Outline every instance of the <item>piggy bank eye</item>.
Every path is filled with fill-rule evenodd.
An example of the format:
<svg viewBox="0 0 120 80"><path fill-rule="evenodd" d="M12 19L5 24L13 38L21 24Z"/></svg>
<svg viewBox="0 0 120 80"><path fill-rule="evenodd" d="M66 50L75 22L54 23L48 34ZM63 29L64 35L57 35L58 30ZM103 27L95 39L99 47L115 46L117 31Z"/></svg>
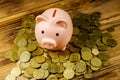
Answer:
<svg viewBox="0 0 120 80"><path fill-rule="evenodd" d="M42 29L41 33L44 34L44 31Z"/></svg>
<svg viewBox="0 0 120 80"><path fill-rule="evenodd" d="M56 33L56 36L59 36L59 33Z"/></svg>

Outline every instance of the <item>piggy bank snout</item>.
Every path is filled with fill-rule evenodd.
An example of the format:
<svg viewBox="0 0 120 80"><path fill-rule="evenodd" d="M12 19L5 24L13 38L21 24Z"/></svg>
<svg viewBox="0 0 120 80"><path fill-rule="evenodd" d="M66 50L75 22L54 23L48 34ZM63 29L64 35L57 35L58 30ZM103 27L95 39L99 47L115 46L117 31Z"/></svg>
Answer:
<svg viewBox="0 0 120 80"><path fill-rule="evenodd" d="M42 43L41 43L44 48L51 49L55 48L57 45L56 41L54 39L48 38L44 38L43 40L42 38Z"/></svg>

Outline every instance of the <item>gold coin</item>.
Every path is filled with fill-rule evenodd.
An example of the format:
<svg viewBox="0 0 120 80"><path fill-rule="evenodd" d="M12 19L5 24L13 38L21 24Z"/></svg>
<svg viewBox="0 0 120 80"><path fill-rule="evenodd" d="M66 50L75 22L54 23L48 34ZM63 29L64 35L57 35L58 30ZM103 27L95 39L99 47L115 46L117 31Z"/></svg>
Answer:
<svg viewBox="0 0 120 80"><path fill-rule="evenodd" d="M76 63L75 67L75 71L78 73L81 73L85 71L86 69L86 63L82 60L80 60L80 61Z"/></svg>
<svg viewBox="0 0 120 80"><path fill-rule="evenodd" d="M5 79L6 80L16 80L16 76L13 74L8 74Z"/></svg>
<svg viewBox="0 0 120 80"><path fill-rule="evenodd" d="M100 67L102 64L102 62L99 58L95 57L91 59L91 63L93 66Z"/></svg>
<svg viewBox="0 0 120 80"><path fill-rule="evenodd" d="M93 78L93 74L91 73L85 73L84 76L86 79L90 79Z"/></svg>
<svg viewBox="0 0 120 80"><path fill-rule="evenodd" d="M33 74L36 69L33 68L33 67L29 67L24 70L28 73L28 74L33 75Z"/></svg>
<svg viewBox="0 0 120 80"><path fill-rule="evenodd" d="M41 64L41 68L45 70L47 70L49 65L46 61L45 63Z"/></svg>
<svg viewBox="0 0 120 80"><path fill-rule="evenodd" d="M102 60L108 60L109 59L109 55L102 51L101 51L98 56L98 58L100 58Z"/></svg>
<svg viewBox="0 0 120 80"><path fill-rule="evenodd" d="M48 55L52 58L58 58L58 51L52 51L48 52Z"/></svg>
<svg viewBox="0 0 120 80"><path fill-rule="evenodd" d="M74 76L75 75L74 70L70 69L65 69L63 73L63 76L68 79L72 79Z"/></svg>
<svg viewBox="0 0 120 80"><path fill-rule="evenodd" d="M28 51L32 51L36 50L37 47L36 44L31 42L31 43L28 44L27 49Z"/></svg>
<svg viewBox="0 0 120 80"><path fill-rule="evenodd" d="M30 62L25 62L27 63L21 62L19 64L20 69L23 70L24 70L30 66Z"/></svg>
<svg viewBox="0 0 120 80"><path fill-rule="evenodd" d="M31 54L27 51L25 51L21 53L20 58L21 63L22 62L26 62L30 60Z"/></svg>
<svg viewBox="0 0 120 80"><path fill-rule="evenodd" d="M78 53L72 53L70 56L69 60L72 62L75 62L80 61L80 54Z"/></svg>
<svg viewBox="0 0 120 80"><path fill-rule="evenodd" d="M50 74L46 80L58 80L56 76L52 74L51 75Z"/></svg>
<svg viewBox="0 0 120 80"><path fill-rule="evenodd" d="M35 61L35 58L32 58L30 61L30 66L34 68L38 68L42 65L38 63Z"/></svg>
<svg viewBox="0 0 120 80"><path fill-rule="evenodd" d="M33 77L37 79L42 79L44 76L44 70L40 69L39 70L35 70L33 74Z"/></svg>
<svg viewBox="0 0 120 80"><path fill-rule="evenodd" d="M91 57L93 57L91 53L91 49L86 47L85 47L81 49L81 55L84 61L85 60L89 60L93 58Z"/></svg>
<svg viewBox="0 0 120 80"><path fill-rule="evenodd" d="M34 52L35 55L42 55L43 53L43 49L39 48L37 48Z"/></svg>
<svg viewBox="0 0 120 80"><path fill-rule="evenodd" d="M92 48L92 52L94 55L98 55L99 54L99 50L96 48Z"/></svg>
<svg viewBox="0 0 120 80"><path fill-rule="evenodd" d="M11 70L11 74L14 74L15 76L19 76L22 72L19 67L15 67Z"/></svg>
<svg viewBox="0 0 120 80"><path fill-rule="evenodd" d="M46 58L43 56L38 56L34 57L34 58L37 63L41 63L45 62Z"/></svg>
<svg viewBox="0 0 120 80"><path fill-rule="evenodd" d="M23 47L27 46L27 40L24 38L23 38L19 40L17 44L19 47Z"/></svg>
<svg viewBox="0 0 120 80"><path fill-rule="evenodd" d="M52 62L55 63L57 63L61 60L58 58L52 58Z"/></svg>
<svg viewBox="0 0 120 80"><path fill-rule="evenodd" d="M63 63L63 66L67 69L74 69L75 68L75 64L70 62L71 61L66 61L68 62Z"/></svg>
<svg viewBox="0 0 120 80"><path fill-rule="evenodd" d="M49 71L48 70L44 70L44 74L43 79L47 78L49 75Z"/></svg>

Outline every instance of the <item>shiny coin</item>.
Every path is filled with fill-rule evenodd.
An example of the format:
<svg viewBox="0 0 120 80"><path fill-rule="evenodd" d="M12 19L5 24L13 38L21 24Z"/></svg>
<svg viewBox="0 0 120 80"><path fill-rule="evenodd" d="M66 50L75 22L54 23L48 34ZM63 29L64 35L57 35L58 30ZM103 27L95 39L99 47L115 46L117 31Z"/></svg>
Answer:
<svg viewBox="0 0 120 80"><path fill-rule="evenodd" d="M14 74L15 76L19 76L22 72L19 67L15 67L11 70L11 74Z"/></svg>
<svg viewBox="0 0 120 80"><path fill-rule="evenodd" d="M58 80L56 76L52 74L51 75L50 74L46 80Z"/></svg>
<svg viewBox="0 0 120 80"><path fill-rule="evenodd" d="M78 73L81 73L85 71L86 69L86 63L82 60L80 60L80 61L76 63L75 67L75 71Z"/></svg>
<svg viewBox="0 0 120 80"><path fill-rule="evenodd" d="M38 68L42 65L38 63L35 61L35 58L32 58L30 61L30 66L34 68Z"/></svg>
<svg viewBox="0 0 120 80"><path fill-rule="evenodd" d="M19 67L22 71L23 70L29 67L30 66L30 62L25 62L27 63L21 62L20 61Z"/></svg>
<svg viewBox="0 0 120 80"><path fill-rule="evenodd" d="M85 47L81 49L81 55L84 60L89 60L93 58L91 57L93 57L91 53L91 49L86 47Z"/></svg>
<svg viewBox="0 0 120 80"><path fill-rule="evenodd" d="M76 62L80 60L80 54L78 53L72 53L70 56L69 60L72 62Z"/></svg>
<svg viewBox="0 0 120 80"><path fill-rule="evenodd" d="M44 70L44 74L43 79L47 78L49 75L49 71L48 70Z"/></svg>
<svg viewBox="0 0 120 80"><path fill-rule="evenodd" d="M13 74L8 74L5 79L6 80L16 80L16 76Z"/></svg>
<svg viewBox="0 0 120 80"><path fill-rule="evenodd" d="M17 45L20 47L24 47L27 46L27 40L24 38L23 38L19 40Z"/></svg>
<svg viewBox="0 0 120 80"><path fill-rule="evenodd" d="M39 70L35 70L33 74L33 77L37 79L42 79L44 76L44 70L40 69Z"/></svg>
<svg viewBox="0 0 120 80"><path fill-rule="evenodd" d="M31 54L27 51L25 51L21 53L20 58L21 63L22 62L26 62L30 60Z"/></svg>
<svg viewBox="0 0 120 80"><path fill-rule="evenodd" d="M99 58L95 57L91 59L91 64L94 66L98 67L102 65L102 62Z"/></svg>
<svg viewBox="0 0 120 80"><path fill-rule="evenodd" d="M28 78L26 78L23 76L19 76L18 75L17 80L28 80Z"/></svg>
<svg viewBox="0 0 120 80"><path fill-rule="evenodd" d="M91 66L91 69L94 71L96 71L100 69L101 68L97 67Z"/></svg>
<svg viewBox="0 0 120 80"><path fill-rule="evenodd" d="M42 55L43 53L43 49L39 48L38 48L34 51L34 55Z"/></svg>
<svg viewBox="0 0 120 80"><path fill-rule="evenodd" d="M37 63L41 63L45 62L46 58L43 56L38 56L34 57L34 58Z"/></svg>
<svg viewBox="0 0 120 80"><path fill-rule="evenodd" d="M94 55L98 55L99 54L99 50L96 48L92 48L92 52Z"/></svg>
<svg viewBox="0 0 120 80"><path fill-rule="evenodd" d="M36 44L31 42L31 43L28 44L27 49L29 51L33 51L37 48Z"/></svg>
<svg viewBox="0 0 120 80"><path fill-rule="evenodd" d="M51 63L49 66L49 71L52 73L57 73L59 70L59 66L55 63Z"/></svg>
<svg viewBox="0 0 120 80"><path fill-rule="evenodd" d="M72 79L74 76L75 75L74 70L70 69L65 69L63 73L63 76L68 79Z"/></svg>
<svg viewBox="0 0 120 80"><path fill-rule="evenodd" d="M41 68L45 70L48 69L49 64L46 62L42 64L41 63Z"/></svg>
<svg viewBox="0 0 120 80"><path fill-rule="evenodd" d="M33 68L33 67L29 67L26 69L25 70L28 74L33 75L33 74L36 69Z"/></svg>
<svg viewBox="0 0 120 80"><path fill-rule="evenodd" d="M63 63L63 66L67 69L74 69L75 68L75 64L70 62L71 61L66 61L68 62Z"/></svg>

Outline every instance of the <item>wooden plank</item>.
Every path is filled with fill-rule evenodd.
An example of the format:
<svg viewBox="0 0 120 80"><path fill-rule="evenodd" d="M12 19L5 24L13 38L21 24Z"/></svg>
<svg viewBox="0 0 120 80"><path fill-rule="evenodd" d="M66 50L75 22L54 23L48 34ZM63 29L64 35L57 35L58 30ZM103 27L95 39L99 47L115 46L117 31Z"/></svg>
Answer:
<svg viewBox="0 0 120 80"><path fill-rule="evenodd" d="M47 6L42 6L38 4L35 5L36 2L32 3L28 2L32 0L20 0L23 1L27 1L25 2L19 3L19 4L12 13L8 14L8 12L6 15L4 10L11 9L7 7L7 5L11 5L13 3L9 2L4 2L7 1L11 1L9 0L1 0L0 3L2 6L0 4L0 11L2 11L4 12L0 13L1 20L0 18L0 80L4 80L5 77L15 65L15 64L5 59L3 56L4 55L3 52L11 48L12 48L13 43L12 43L15 36L18 30L21 28L20 23L21 18L25 17L24 16L32 13L36 15L40 14L43 11L48 8L53 7L58 7L63 9L67 11L71 14L72 14L76 11L80 11L84 13L91 13L97 11L101 12L102 13L102 17L101 17L100 21L102 24L103 25L99 28L104 31L105 31L107 27L114 26L115 28L115 32L112 32L113 38L117 40L118 44L117 46L113 48L106 52L110 55L110 61L111 65L102 70L99 71L94 73L94 78L91 80L120 80L120 34L119 36L120 32L120 0L94 0L96 1L90 0L81 0L80 5L74 6L70 6L75 4L78 0L69 0L58 1L52 4L46 5ZM19 12L20 4L24 5L20 11ZM85 79L81 76L80 75L81 79L79 80L83 80ZM24 9L25 7L26 9L22 11L23 7ZM71 13L71 11L72 9L73 13ZM53 2L56 0L52 0ZM29 3L31 4L27 4L27 2ZM30 8L26 8L27 7L31 7ZM47 4L47 3L48 2L44 3ZM6 4L6 9L5 7ZM32 5L33 7L30 6ZM39 0L35 0L37 1Z"/></svg>
<svg viewBox="0 0 120 80"><path fill-rule="evenodd" d="M35 8L40 7L54 3L60 0L0 0L0 18L6 17L12 15L17 14L21 12L22 12Z"/></svg>

